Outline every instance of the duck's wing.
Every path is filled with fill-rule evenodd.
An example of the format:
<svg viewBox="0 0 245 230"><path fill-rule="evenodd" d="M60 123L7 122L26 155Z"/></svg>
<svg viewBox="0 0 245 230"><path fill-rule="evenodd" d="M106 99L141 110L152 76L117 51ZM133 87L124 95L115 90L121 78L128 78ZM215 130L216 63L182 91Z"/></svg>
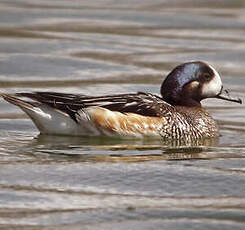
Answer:
<svg viewBox="0 0 245 230"><path fill-rule="evenodd" d="M35 92L31 93L17 93L16 96L25 97L29 98L39 103L48 105L53 108L61 111L68 114L71 118L77 121L76 117L77 117L78 112L87 108L95 106L105 108L111 111L115 111L123 113L133 113L141 115L148 116L157 117L166 115L173 110L172 106L164 101L158 96L153 94L138 92L140 93L124 94L113 95L99 96L89 96L78 94L68 94L53 92Z"/></svg>

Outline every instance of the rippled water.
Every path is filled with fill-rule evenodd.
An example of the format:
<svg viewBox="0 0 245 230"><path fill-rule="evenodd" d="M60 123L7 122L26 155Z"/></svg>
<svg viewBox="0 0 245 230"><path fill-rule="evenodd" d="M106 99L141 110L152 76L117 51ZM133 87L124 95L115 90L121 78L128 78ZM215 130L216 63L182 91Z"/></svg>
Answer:
<svg viewBox="0 0 245 230"><path fill-rule="evenodd" d="M16 107L0 99L0 229L7 229L204 229L245 229L245 134L244 105L234 104L213 99L205 101L205 105L220 125L220 138L186 146L176 143L164 143L158 140L126 140L103 138L83 138L48 136L40 136L31 121ZM144 0L122 1L105 0L101 1L49 1L9 0L0 2L0 92L11 92L41 90L93 94L119 93L141 91L159 93L159 87L165 75L177 64L191 60L204 60L216 67L221 74L225 87L232 89L233 93L245 100L245 88L244 84L245 70L245 2L240 0L226 1L179 0L171 1L148 1Z"/></svg>

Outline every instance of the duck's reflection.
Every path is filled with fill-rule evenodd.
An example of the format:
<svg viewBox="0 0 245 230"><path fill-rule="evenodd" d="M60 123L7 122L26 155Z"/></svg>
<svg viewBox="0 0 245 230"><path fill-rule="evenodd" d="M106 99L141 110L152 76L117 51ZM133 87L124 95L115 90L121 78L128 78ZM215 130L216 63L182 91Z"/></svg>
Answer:
<svg viewBox="0 0 245 230"><path fill-rule="evenodd" d="M77 137L63 136L39 135L28 145L32 148L33 152L43 153L47 153L51 156L56 155L70 156L74 161L74 156L79 161L92 161L99 162L104 161L115 162L119 161L134 162L160 160L175 160L198 159L207 159L211 157L205 152L208 148L217 146L218 140L217 138L195 140L191 142L187 142L183 140L164 141L160 139L120 139L104 137Z"/></svg>

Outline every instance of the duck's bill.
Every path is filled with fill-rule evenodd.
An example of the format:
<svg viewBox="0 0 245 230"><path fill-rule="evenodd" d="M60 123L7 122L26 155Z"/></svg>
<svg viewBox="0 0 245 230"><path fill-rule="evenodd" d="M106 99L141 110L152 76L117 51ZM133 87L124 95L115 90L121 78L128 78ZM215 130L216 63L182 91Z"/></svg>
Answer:
<svg viewBox="0 0 245 230"><path fill-rule="evenodd" d="M238 103L242 104L242 100L239 98L234 98L230 96L228 90L226 90L222 89L219 95L216 96L216 98L229 101Z"/></svg>

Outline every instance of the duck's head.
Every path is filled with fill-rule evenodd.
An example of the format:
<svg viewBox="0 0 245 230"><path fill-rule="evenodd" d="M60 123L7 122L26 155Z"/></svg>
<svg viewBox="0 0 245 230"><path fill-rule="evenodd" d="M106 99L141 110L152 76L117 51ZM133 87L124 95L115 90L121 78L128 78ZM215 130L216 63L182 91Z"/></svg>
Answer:
<svg viewBox="0 0 245 230"><path fill-rule="evenodd" d="M173 69L168 75L162 84L161 89L161 94L164 100L170 104L174 105L187 106L201 106L200 101L207 98L217 98L234 102L242 103L241 99L236 99L232 98L228 95L227 90L224 90L221 79L217 71L211 66L203 62L197 61L182 64Z"/></svg>

